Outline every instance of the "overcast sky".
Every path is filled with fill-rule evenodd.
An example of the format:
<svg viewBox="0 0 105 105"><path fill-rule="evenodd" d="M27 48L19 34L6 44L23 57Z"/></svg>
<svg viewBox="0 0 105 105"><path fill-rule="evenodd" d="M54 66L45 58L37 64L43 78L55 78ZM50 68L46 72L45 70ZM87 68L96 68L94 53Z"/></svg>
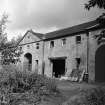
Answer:
<svg viewBox="0 0 105 105"><path fill-rule="evenodd" d="M37 32L41 32L43 33L51 31L58 29L69 27L74 25L79 24L84 22L93 20L97 18L102 12L102 11L96 8L92 9L89 11L85 10L84 7L84 3L85 3L89 0L0 0L0 17L5 11L9 16L9 21L10 21L7 26L7 28L8 38L10 39L14 36L16 36L20 34L24 35L24 34L28 29L32 29Z"/></svg>

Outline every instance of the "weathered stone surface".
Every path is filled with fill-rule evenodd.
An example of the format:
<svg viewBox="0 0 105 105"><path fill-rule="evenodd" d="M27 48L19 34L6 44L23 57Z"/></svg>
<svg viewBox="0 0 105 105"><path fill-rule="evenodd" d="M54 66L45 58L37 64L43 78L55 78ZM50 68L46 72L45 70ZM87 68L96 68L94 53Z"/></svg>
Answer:
<svg viewBox="0 0 105 105"><path fill-rule="evenodd" d="M89 31L89 35L87 35L87 32L82 33L73 35L74 36L66 36L62 38L56 38L52 40L51 39L47 40L39 40L41 39L31 33L27 33L27 34L20 43L19 45L22 47L23 53L20 58L20 61L22 62L18 63L18 65L19 69L23 70L23 67L25 59L24 55L28 53L30 53L32 56L32 71L37 71L35 72L41 74L43 73L49 77L53 77L53 64L51 60L52 59L66 58L65 59L65 76L69 76L73 69L77 69L77 63L76 58L80 58L80 64L78 69L81 70L82 70L86 71L84 72L89 74L89 82L94 82L95 80L95 55L97 50L101 45L105 44L105 42L104 42L100 44L97 43L97 38L94 36L100 35L102 29L98 29L93 31ZM81 36L81 41L78 45L76 42L76 36L79 36L77 35ZM50 46L50 42L53 41L54 41L54 45L51 49ZM66 42L63 46L62 39L64 39L65 37ZM39 43L39 49L37 49L37 43ZM38 60L38 62L35 61ZM44 72L43 70L44 67ZM32 43L33 42L35 43ZM37 63L39 64L36 64Z"/></svg>

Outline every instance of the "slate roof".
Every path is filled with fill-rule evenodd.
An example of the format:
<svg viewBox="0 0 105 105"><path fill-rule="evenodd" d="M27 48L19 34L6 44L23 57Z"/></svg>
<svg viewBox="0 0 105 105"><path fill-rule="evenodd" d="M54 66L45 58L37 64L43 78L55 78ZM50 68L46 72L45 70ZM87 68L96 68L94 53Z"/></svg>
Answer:
<svg viewBox="0 0 105 105"><path fill-rule="evenodd" d="M86 32L86 30L87 30L98 27L99 25L100 27L98 20L97 22L97 18L96 20L84 23L77 25L67 28L58 30L44 34L34 32L33 30L28 30L23 37L19 42L18 45L20 43L27 34L29 32L30 32L34 35L38 37L42 40L48 40L57 38L61 37L70 36L76 35L78 33L82 32Z"/></svg>
<svg viewBox="0 0 105 105"><path fill-rule="evenodd" d="M81 32L92 27L99 25L99 23L95 20L93 21L92 21L85 23L74 26L67 28L55 31L48 33L45 34L45 40L52 39L53 38L62 37L67 35L72 36L73 34Z"/></svg>
<svg viewBox="0 0 105 105"><path fill-rule="evenodd" d="M44 34L34 32L33 30L29 30L28 32L30 32L34 35L40 38L41 39L43 39Z"/></svg>

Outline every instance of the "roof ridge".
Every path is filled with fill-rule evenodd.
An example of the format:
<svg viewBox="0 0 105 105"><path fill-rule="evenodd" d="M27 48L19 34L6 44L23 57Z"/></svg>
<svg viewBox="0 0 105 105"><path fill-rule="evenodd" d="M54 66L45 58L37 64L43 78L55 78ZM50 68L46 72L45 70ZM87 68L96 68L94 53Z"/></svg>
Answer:
<svg viewBox="0 0 105 105"><path fill-rule="evenodd" d="M36 32L31 29L27 31L31 32L35 34L38 34L43 35L43 33Z"/></svg>

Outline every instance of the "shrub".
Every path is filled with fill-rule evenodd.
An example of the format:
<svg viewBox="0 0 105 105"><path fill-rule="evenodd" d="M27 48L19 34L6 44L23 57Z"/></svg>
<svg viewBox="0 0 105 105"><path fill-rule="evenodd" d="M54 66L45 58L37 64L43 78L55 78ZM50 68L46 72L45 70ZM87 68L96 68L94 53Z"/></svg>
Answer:
<svg viewBox="0 0 105 105"><path fill-rule="evenodd" d="M21 71L13 70L15 71L11 70L10 71L8 70L1 70L0 73L0 94L1 98L6 99L6 102L10 104L11 102L11 105L14 103L19 101L20 102L22 100L26 101L27 100L34 103L42 99L40 98L45 95L50 95L48 94L56 93L58 91L57 88L56 84L54 80L46 77L46 76L39 75L35 73ZM22 98L23 97L25 98ZM35 98L36 97L38 98Z"/></svg>
<svg viewBox="0 0 105 105"><path fill-rule="evenodd" d="M57 86L55 80L50 78L51 79L48 78L46 82L47 89L53 92L57 92L58 91Z"/></svg>

